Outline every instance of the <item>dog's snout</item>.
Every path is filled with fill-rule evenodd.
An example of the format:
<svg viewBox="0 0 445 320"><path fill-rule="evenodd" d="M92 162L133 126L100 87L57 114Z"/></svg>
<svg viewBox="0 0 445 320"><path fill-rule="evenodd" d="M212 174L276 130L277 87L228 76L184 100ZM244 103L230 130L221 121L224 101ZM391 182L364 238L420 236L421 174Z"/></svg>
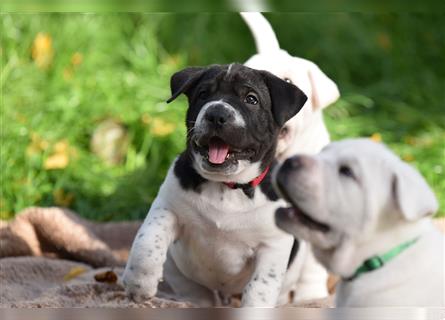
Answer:
<svg viewBox="0 0 445 320"><path fill-rule="evenodd" d="M282 169L287 170L299 170L310 165L313 161L311 157L306 156L302 155L298 155L300 156L296 156L286 159L282 166Z"/></svg>
<svg viewBox="0 0 445 320"><path fill-rule="evenodd" d="M232 120L233 116L229 109L222 105L215 105L210 108L209 108L205 114L205 120L211 124L215 126L222 126Z"/></svg>

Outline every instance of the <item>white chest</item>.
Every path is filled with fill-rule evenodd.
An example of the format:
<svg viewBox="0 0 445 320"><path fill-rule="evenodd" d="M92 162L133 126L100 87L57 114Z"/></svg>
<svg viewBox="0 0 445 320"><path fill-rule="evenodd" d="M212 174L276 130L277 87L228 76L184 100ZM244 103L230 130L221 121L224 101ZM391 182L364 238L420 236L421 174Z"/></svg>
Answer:
<svg viewBox="0 0 445 320"><path fill-rule="evenodd" d="M220 183L206 183L199 193L192 191L186 191L181 188L174 177L170 176L161 190L159 195L168 207L178 218L180 233L179 238L170 246L170 252L179 269L188 277L208 287L220 290L233 292L240 291L248 281L253 270L253 264L256 251L259 246L266 244L270 241L278 241L289 236L277 228L274 221L275 209L285 204L280 201L269 201L259 189L255 191L255 196L251 200L239 189L233 190Z"/></svg>

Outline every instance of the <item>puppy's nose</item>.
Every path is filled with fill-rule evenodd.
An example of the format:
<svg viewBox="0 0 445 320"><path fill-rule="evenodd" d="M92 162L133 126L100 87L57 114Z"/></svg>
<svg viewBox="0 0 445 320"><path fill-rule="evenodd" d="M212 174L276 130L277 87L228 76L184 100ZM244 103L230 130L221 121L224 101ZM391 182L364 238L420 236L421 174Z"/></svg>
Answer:
<svg viewBox="0 0 445 320"><path fill-rule="evenodd" d="M296 156L289 158L283 163L282 168L285 170L298 170L303 168L309 166L312 162L313 161L311 157L302 155L298 155L300 156Z"/></svg>
<svg viewBox="0 0 445 320"><path fill-rule="evenodd" d="M232 116L233 117L229 110L224 106L222 105L214 105L207 110L205 116L205 120L211 124L215 126L222 126L231 120Z"/></svg>

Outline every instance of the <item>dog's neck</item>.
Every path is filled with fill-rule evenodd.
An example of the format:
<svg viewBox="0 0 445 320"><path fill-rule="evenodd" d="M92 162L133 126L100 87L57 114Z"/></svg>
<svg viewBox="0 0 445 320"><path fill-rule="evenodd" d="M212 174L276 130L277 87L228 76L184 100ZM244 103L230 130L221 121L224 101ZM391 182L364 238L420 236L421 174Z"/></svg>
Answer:
<svg viewBox="0 0 445 320"><path fill-rule="evenodd" d="M378 232L374 233L365 240L358 243L350 239L348 240L344 239L339 247L333 251L328 265L329 269L343 278L350 278L363 263L368 259L372 257L381 255L404 243L416 238L419 238L430 230L432 223L430 219L426 219L411 223L402 223L397 226L388 229L382 232Z"/></svg>
<svg viewBox="0 0 445 320"><path fill-rule="evenodd" d="M417 237L404 242L403 242L384 253L370 257L363 262L349 278L344 278L343 281L352 281L359 277L363 274L377 270L381 268L386 264L408 249L417 242L419 238Z"/></svg>
<svg viewBox="0 0 445 320"><path fill-rule="evenodd" d="M263 171L260 175L255 178L247 183L246 184L253 188L257 187L264 179L265 177L268 173L270 169L270 165L268 165ZM243 185L235 182L224 182L225 185L232 189L236 189L241 187Z"/></svg>

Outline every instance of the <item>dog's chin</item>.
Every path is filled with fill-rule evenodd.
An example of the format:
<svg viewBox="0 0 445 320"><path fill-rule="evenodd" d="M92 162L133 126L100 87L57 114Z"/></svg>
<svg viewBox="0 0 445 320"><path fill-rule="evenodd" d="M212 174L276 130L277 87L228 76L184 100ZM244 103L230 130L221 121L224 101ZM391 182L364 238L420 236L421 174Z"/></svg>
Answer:
<svg viewBox="0 0 445 320"><path fill-rule="evenodd" d="M289 231L289 228L293 230L296 225L300 225L312 231L317 231L322 233L326 233L330 231L331 227L326 223L320 221L316 219L308 212L302 209L293 199L288 193L287 189L282 186L276 181L275 187L282 198L292 205L289 207L283 207L276 210L275 216L276 222L279 227L285 231L293 233Z"/></svg>
<svg viewBox="0 0 445 320"><path fill-rule="evenodd" d="M324 223L318 221L314 219L297 207L292 206L290 207L284 207L278 208L275 214L275 218L277 226L287 232L292 233L298 226L302 226L313 231L317 231L322 233L326 233L331 230L330 226Z"/></svg>

